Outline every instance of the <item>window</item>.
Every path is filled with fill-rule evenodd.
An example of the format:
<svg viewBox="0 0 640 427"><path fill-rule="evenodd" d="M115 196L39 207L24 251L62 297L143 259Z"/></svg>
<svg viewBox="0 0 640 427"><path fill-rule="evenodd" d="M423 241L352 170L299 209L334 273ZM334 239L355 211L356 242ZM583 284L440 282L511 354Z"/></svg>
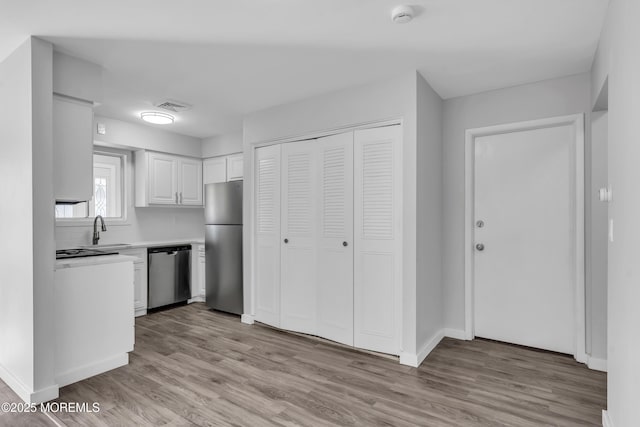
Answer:
<svg viewBox="0 0 640 427"><path fill-rule="evenodd" d="M92 218L97 215L101 215L105 218L123 218L124 192L124 166L126 159L126 154L111 152L95 151L93 157L93 198L89 201L72 205L66 204L56 204L55 211L55 215L57 219L71 219Z"/></svg>

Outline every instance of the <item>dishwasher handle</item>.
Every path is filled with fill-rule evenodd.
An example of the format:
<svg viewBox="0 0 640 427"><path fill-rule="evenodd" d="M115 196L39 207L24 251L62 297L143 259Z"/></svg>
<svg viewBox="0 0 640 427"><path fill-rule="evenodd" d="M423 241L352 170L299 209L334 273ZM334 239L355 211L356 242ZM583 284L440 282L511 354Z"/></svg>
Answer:
<svg viewBox="0 0 640 427"><path fill-rule="evenodd" d="M170 255L175 255L181 251L188 251L192 250L191 245L180 245L182 246L158 247L152 247L148 248L148 254L163 253Z"/></svg>

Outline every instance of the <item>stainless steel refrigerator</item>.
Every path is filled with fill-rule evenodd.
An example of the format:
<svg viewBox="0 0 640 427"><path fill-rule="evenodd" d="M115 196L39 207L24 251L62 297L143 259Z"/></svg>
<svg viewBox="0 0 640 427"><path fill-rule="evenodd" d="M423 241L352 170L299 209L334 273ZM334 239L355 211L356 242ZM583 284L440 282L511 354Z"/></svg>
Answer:
<svg viewBox="0 0 640 427"><path fill-rule="evenodd" d="M242 207L243 181L232 181L234 182L210 184L205 185L205 241L206 283L206 305L213 309L236 314L243 314L243 274L242 251Z"/></svg>

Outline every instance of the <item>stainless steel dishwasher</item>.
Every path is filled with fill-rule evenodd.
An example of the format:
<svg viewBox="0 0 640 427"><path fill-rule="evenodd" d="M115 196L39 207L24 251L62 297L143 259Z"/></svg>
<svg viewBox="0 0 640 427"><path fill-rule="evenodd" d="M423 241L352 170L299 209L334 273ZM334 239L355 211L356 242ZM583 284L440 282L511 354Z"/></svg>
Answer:
<svg viewBox="0 0 640 427"><path fill-rule="evenodd" d="M191 245L181 245L183 246L157 247L148 249L148 309L156 308L181 302L186 302L191 296Z"/></svg>

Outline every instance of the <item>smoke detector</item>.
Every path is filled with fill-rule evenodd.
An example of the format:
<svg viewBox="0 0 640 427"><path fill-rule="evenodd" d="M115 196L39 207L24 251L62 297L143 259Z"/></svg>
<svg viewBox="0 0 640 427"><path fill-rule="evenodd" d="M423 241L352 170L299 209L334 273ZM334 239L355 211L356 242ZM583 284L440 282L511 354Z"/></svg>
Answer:
<svg viewBox="0 0 640 427"><path fill-rule="evenodd" d="M401 5L394 8L391 13L391 18L394 23L400 24L407 23L412 20L414 15L414 11L412 7L407 5Z"/></svg>
<svg viewBox="0 0 640 427"><path fill-rule="evenodd" d="M158 108L173 112L180 112L189 110L193 107L186 103L170 99L165 99L154 103L154 106Z"/></svg>

